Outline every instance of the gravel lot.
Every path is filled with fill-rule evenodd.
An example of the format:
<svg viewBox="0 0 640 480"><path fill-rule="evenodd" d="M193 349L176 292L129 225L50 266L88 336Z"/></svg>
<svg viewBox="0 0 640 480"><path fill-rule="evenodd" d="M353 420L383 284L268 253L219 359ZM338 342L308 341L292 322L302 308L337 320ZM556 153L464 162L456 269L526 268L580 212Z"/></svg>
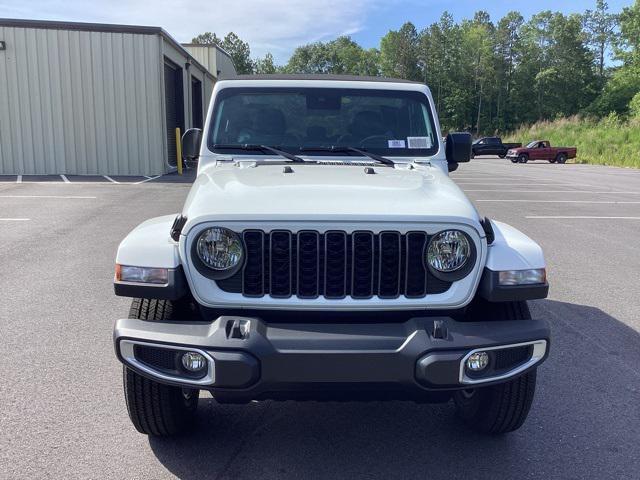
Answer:
<svg viewBox="0 0 640 480"><path fill-rule="evenodd" d="M243 406L218 406L208 395L200 400L199 427L194 436L172 440L150 440L133 429L127 416L121 386L121 366L114 357L111 338L113 320L127 315L129 300L113 296L112 280L114 255L119 241L137 224L150 217L179 211L189 184L142 178L120 184L103 179L90 182L37 179L0 178L0 261L3 266L0 309L0 478L226 478L230 479L311 478L446 478L560 478L637 479L640 471L640 217L640 171L594 166L533 163L513 165L506 160L479 157L452 174L483 214L514 225L541 243L547 256L551 289L548 300L532 302L532 314L550 320L554 334L550 359L539 369L537 397L526 425L515 433L495 438L472 434L455 418L452 404L433 406L407 402L369 403L262 402Z"/></svg>

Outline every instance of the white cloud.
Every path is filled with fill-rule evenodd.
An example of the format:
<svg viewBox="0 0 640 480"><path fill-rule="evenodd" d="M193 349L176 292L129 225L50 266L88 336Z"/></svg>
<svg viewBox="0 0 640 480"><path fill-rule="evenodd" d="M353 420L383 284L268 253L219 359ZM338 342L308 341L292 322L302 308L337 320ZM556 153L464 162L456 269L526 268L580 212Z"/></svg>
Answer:
<svg viewBox="0 0 640 480"><path fill-rule="evenodd" d="M216 0L208 3L194 0L129 0L83 0L33 0L26 2L11 0L0 0L0 17L133 24L160 26L181 42L186 42L199 33L211 30L221 36L232 30L251 45L253 56L261 56L270 50L279 62L285 61L296 46L305 43L333 38L338 35L355 33L364 28L367 15L380 0Z"/></svg>

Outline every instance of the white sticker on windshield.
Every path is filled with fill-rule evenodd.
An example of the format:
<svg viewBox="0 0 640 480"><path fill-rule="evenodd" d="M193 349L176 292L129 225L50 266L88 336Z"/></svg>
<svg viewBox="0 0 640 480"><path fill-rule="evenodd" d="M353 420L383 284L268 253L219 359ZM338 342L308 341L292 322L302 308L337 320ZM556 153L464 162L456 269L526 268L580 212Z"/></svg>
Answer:
<svg viewBox="0 0 640 480"><path fill-rule="evenodd" d="M426 149L431 148L432 145L430 137L407 137L407 142L408 148L413 149Z"/></svg>
<svg viewBox="0 0 640 480"><path fill-rule="evenodd" d="M405 141L406 140L388 140L388 148L406 148Z"/></svg>

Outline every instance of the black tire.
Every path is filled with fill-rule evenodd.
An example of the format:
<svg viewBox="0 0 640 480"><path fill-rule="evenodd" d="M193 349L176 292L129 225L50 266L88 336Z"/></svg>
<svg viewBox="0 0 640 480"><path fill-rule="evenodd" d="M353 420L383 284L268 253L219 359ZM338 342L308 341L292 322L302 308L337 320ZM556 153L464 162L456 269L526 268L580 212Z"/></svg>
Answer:
<svg viewBox="0 0 640 480"><path fill-rule="evenodd" d="M506 154L500 154L498 155L500 159L504 159L506 156Z"/></svg>
<svg viewBox="0 0 640 480"><path fill-rule="evenodd" d="M475 158L475 154L472 149L471 153L470 158L473 159Z"/></svg>
<svg viewBox="0 0 640 480"><path fill-rule="evenodd" d="M198 404L199 390L170 386L159 383L142 376L125 366L123 370L123 382L125 399L129 416L135 428L141 433L153 436L172 436L189 430L193 425ZM181 318L177 313L188 313L189 303L181 303L165 300L143 299L134 299L130 309L129 318L138 318L151 321L163 321Z"/></svg>
<svg viewBox="0 0 640 480"><path fill-rule="evenodd" d="M556 163L556 159L554 157L553 159L549 159L548 162L554 164L552 163Z"/></svg>
<svg viewBox="0 0 640 480"><path fill-rule="evenodd" d="M519 159L516 157L510 157L510 161L515 164L519 162Z"/></svg>
<svg viewBox="0 0 640 480"><path fill-rule="evenodd" d="M557 155L556 160L559 164L565 164L567 159L567 158L566 154L562 153L561 153Z"/></svg>
<svg viewBox="0 0 640 480"><path fill-rule="evenodd" d="M460 391L456 391L453 396L458 415L467 425L478 432L490 434L500 434L514 431L521 427L528 415L535 394L536 378L536 369L507 382L501 384ZM480 315L490 314L492 319L501 320L531 319L531 316L526 302L511 302L491 303L482 301L473 306L470 314L476 318Z"/></svg>
<svg viewBox="0 0 640 480"><path fill-rule="evenodd" d="M527 163L528 161L528 155L524 154L520 154L518 157L518 163Z"/></svg>

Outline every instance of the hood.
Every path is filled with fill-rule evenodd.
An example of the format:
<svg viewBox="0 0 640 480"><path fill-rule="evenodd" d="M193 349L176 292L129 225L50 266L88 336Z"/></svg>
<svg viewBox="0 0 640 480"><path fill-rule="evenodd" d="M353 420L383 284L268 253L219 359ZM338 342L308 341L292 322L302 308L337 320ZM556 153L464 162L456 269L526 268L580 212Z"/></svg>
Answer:
<svg viewBox="0 0 640 480"><path fill-rule="evenodd" d="M183 211L188 220L185 230L196 223L211 221L247 220L251 221L288 220L341 221L375 221L456 222L477 226L479 218L474 206L448 176L437 167L429 166L398 165L394 168L373 165L374 174L366 174L364 166L342 165L294 164L245 162L213 165L201 171L190 192ZM285 173L285 167L290 167L291 173Z"/></svg>

